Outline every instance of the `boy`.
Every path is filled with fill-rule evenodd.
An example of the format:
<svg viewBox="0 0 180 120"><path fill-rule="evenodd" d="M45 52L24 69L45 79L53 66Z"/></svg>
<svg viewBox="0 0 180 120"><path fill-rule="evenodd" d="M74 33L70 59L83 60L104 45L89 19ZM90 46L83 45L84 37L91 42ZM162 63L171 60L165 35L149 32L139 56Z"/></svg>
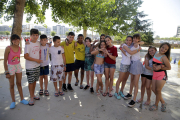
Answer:
<svg viewBox="0 0 180 120"><path fill-rule="evenodd" d="M79 34L77 39L79 40L75 43L75 59L76 57L75 64L75 69L74 73L76 78L75 86L77 86L79 82L78 78L78 74L80 67L81 69L81 76L80 89L83 89L83 85L82 85L84 77L84 68L85 54L85 45L83 44L84 40L84 38L82 34Z"/></svg>
<svg viewBox="0 0 180 120"><path fill-rule="evenodd" d="M40 45L40 44L37 40L39 37L39 31L36 29L32 29L30 30L30 34L32 41L31 39L30 44L26 45L25 46L24 57L26 60L26 65L25 63L26 68L26 72L27 78L29 85L30 99L29 104L30 106L34 105L34 103L33 99L38 100L40 100L40 98L35 96L34 93L36 85L36 81L38 81L40 72L40 63L42 63L42 60L39 59Z"/></svg>
<svg viewBox="0 0 180 120"><path fill-rule="evenodd" d="M72 73L74 70L74 51L75 43L74 38L75 34L73 32L69 32L66 40L59 45L64 47L64 48L66 63L65 79L63 81L63 88L62 86L63 91L66 91L66 93L68 88L69 91L73 91L73 88L71 86ZM66 86L66 77L68 73L68 80L67 89Z"/></svg>
<svg viewBox="0 0 180 120"><path fill-rule="evenodd" d="M64 51L63 47L59 46L61 41L59 36L54 36L53 40L54 46L51 47L49 52L51 55L52 56L51 61L51 71L50 80L53 81L54 87L55 87L55 91L54 96L57 97L60 95L62 96L65 94L62 91L62 80L66 79L65 78L64 71L66 71L66 61L64 53ZM58 91L57 85L57 81L59 81L59 89Z"/></svg>
<svg viewBox="0 0 180 120"><path fill-rule="evenodd" d="M45 96L49 96L49 93L47 89L48 83L49 66L49 46L46 45L46 44L48 40L47 41L47 36L43 34L43 35L40 36L40 44L41 42L40 51L40 59L44 62L40 63L40 79L39 84L40 82L40 88L39 95L41 95L45 94ZM43 78L44 79L44 83L45 89L43 94Z"/></svg>

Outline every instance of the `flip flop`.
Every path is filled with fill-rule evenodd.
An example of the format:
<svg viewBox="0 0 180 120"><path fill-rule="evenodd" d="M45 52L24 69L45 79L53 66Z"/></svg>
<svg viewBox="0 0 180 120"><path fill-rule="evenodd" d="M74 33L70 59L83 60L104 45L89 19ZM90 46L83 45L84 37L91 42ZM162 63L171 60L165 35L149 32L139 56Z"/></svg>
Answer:
<svg viewBox="0 0 180 120"><path fill-rule="evenodd" d="M80 85L80 89L83 89L83 85Z"/></svg>
<svg viewBox="0 0 180 120"><path fill-rule="evenodd" d="M34 101L31 102L30 100L28 104L30 105L28 106L33 106L34 105Z"/></svg>
<svg viewBox="0 0 180 120"><path fill-rule="evenodd" d="M78 86L79 81L78 79L78 82L75 82L75 86Z"/></svg>
<svg viewBox="0 0 180 120"><path fill-rule="evenodd" d="M40 98L38 97L34 97L35 100L40 100Z"/></svg>
<svg viewBox="0 0 180 120"><path fill-rule="evenodd" d="M39 94L39 95L43 95L43 89L40 89Z"/></svg>
<svg viewBox="0 0 180 120"><path fill-rule="evenodd" d="M63 92L59 92L59 95L62 96L65 94Z"/></svg>
<svg viewBox="0 0 180 120"><path fill-rule="evenodd" d="M141 103L142 101L143 100L139 101L141 100L136 100L136 103Z"/></svg>
<svg viewBox="0 0 180 120"><path fill-rule="evenodd" d="M147 102L145 102L144 105L148 105L146 106L151 105L149 104L151 103L147 104Z"/></svg>
<svg viewBox="0 0 180 120"><path fill-rule="evenodd" d="M48 90L45 90L44 92L45 96L49 96L49 94Z"/></svg>
<svg viewBox="0 0 180 120"><path fill-rule="evenodd" d="M106 97L108 93L103 93L102 95L105 97L105 95Z"/></svg>
<svg viewBox="0 0 180 120"><path fill-rule="evenodd" d="M96 92L97 96L99 96L101 94L98 92Z"/></svg>
<svg viewBox="0 0 180 120"><path fill-rule="evenodd" d="M113 96L110 92L108 96L111 97Z"/></svg>
<svg viewBox="0 0 180 120"><path fill-rule="evenodd" d="M54 96L57 97L59 96L59 93L54 93Z"/></svg>

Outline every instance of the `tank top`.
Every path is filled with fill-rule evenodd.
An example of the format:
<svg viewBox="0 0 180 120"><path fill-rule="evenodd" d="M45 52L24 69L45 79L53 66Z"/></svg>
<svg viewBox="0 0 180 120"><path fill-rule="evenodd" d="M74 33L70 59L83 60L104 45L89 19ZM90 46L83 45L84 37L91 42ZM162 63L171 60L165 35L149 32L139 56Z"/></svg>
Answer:
<svg viewBox="0 0 180 120"><path fill-rule="evenodd" d="M148 69L147 70L144 64L143 69L143 74L148 75L153 75L153 71ZM152 57L149 61L149 67L151 67L152 69L153 65L153 59ZM148 59L147 57L146 59Z"/></svg>
<svg viewBox="0 0 180 120"><path fill-rule="evenodd" d="M20 50L20 46L18 52L14 52L11 47L12 46L8 46L10 47L10 52L8 56L8 64L13 65L20 63L20 55L21 51Z"/></svg>
<svg viewBox="0 0 180 120"><path fill-rule="evenodd" d="M140 56L140 52L138 52L134 54L131 56L131 61L136 61L141 59ZM134 46L130 49L131 51L136 50L140 49L139 48L139 44L137 48L134 47Z"/></svg>

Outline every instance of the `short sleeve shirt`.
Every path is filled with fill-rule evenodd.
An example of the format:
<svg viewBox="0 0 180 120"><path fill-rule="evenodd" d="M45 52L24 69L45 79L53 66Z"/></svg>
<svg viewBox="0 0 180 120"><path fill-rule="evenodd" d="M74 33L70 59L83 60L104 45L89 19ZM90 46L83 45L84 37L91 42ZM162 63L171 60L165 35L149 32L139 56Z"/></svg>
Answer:
<svg viewBox="0 0 180 120"><path fill-rule="evenodd" d="M113 47L107 48L108 53L113 56L117 56L116 57L118 56L117 52L117 48L115 46L111 46ZM107 57L105 57L105 62L109 64L116 64L116 61L111 59L107 54Z"/></svg>
<svg viewBox="0 0 180 120"><path fill-rule="evenodd" d="M51 55L51 65L60 65L64 64L62 54L64 54L64 50L61 46L57 47L52 46L52 48L51 46L49 52Z"/></svg>
<svg viewBox="0 0 180 120"><path fill-rule="evenodd" d="M81 60L84 61L85 59L85 48L84 44L81 44L77 43L77 46L75 48L75 57L77 60Z"/></svg>

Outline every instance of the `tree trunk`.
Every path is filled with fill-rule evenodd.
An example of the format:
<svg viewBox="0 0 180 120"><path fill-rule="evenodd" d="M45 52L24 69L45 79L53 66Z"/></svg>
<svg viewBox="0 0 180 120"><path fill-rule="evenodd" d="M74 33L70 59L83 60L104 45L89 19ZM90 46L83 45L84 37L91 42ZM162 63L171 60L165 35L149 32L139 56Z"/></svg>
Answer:
<svg viewBox="0 0 180 120"><path fill-rule="evenodd" d="M85 40L87 34L87 30L85 29L83 29L83 34Z"/></svg>
<svg viewBox="0 0 180 120"><path fill-rule="evenodd" d="M13 25L11 35L13 34L17 34L21 39L22 28L23 16L24 11L25 3L26 0L16 0L16 3L14 13ZM20 44L21 50L22 52L22 42L20 39Z"/></svg>

